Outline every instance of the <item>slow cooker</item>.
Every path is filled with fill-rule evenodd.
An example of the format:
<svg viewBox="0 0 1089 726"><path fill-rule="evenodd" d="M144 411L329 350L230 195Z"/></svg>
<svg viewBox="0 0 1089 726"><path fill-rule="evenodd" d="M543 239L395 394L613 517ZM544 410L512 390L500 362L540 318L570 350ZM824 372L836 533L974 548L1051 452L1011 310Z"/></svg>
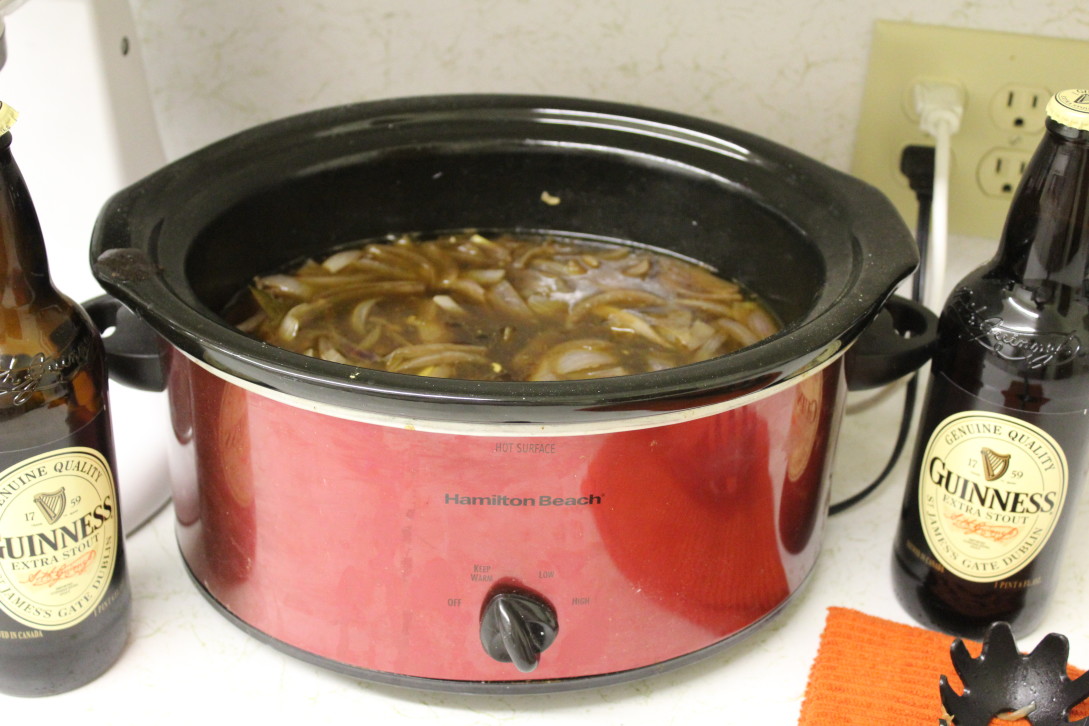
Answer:
<svg viewBox="0 0 1089 726"><path fill-rule="evenodd" d="M552 691L600 685L653 673L714 653L762 625L794 597L813 570L826 517L829 470L845 397L845 354L918 261L912 236L879 191L759 136L688 116L607 102L528 96L449 96L369 102L312 112L248 130L182 158L109 199L94 230L90 255L98 281L166 343L152 358L171 400L173 490L179 548L195 583L222 613L252 634L294 655L364 679L466 692ZM466 230L530 231L647 246L706 265L741 280L774 308L785 328L770 339L718 359L658 372L595 380L541 383L447 380L359 369L290 353L250 338L222 320L222 308L255 276L354 241L390 234Z"/></svg>

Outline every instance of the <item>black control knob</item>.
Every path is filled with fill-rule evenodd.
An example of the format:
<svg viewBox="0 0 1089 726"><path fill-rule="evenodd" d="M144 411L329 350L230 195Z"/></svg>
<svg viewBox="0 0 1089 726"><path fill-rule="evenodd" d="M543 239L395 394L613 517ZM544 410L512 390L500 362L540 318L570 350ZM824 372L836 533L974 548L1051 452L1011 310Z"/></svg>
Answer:
<svg viewBox="0 0 1089 726"><path fill-rule="evenodd" d="M538 665L541 653L553 643L558 630L558 622L555 612L550 605L538 597L523 591L503 591L492 596L485 606L482 615L480 631L481 640L484 650L497 661L513 663L523 673L532 672Z"/></svg>

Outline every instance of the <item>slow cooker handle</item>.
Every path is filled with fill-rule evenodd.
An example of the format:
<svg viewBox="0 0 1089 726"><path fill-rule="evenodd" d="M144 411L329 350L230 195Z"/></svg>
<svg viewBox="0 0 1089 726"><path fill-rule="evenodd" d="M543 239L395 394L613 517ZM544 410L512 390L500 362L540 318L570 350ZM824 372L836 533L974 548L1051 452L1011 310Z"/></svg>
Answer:
<svg viewBox="0 0 1089 726"><path fill-rule="evenodd" d="M852 391L866 390L886 385L922 367L932 356L937 344L937 318L934 313L921 304L899 296L892 296L846 354L844 359L848 389Z"/></svg>
<svg viewBox="0 0 1089 726"><path fill-rule="evenodd" d="M166 389L166 367L167 344L153 329L115 298L109 295L103 295L82 303L84 308L103 337L106 353L106 360L110 378L138 390L160 392Z"/></svg>

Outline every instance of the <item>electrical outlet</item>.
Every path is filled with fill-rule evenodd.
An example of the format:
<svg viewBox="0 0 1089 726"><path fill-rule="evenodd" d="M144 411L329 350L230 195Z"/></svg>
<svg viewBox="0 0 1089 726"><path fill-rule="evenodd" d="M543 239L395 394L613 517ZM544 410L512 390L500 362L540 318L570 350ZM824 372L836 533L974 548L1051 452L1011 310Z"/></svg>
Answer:
<svg viewBox="0 0 1089 726"><path fill-rule="evenodd" d="M1044 127L1044 107L1054 91L1086 86L1085 68L1089 67L1089 42L989 31L878 21L875 25L862 108L850 172L884 191L911 227L915 225L918 204L899 168L901 149L911 144L933 145L935 140L920 129L912 89L919 82L936 81L958 85L965 91L965 105L960 128L951 141L949 228L952 234L998 239L1020 174L1039 141Z"/></svg>
<svg viewBox="0 0 1089 726"><path fill-rule="evenodd" d="M1002 199L1008 204L1031 157L1030 152L1014 149L999 148L989 151L980 161L977 172L978 183L983 193L990 197Z"/></svg>
<svg viewBox="0 0 1089 726"><path fill-rule="evenodd" d="M994 94L991 103L991 115L997 127L1007 132L1020 132L1038 134L1044 130L1045 107L1051 95L1047 88L1011 84L1004 87Z"/></svg>

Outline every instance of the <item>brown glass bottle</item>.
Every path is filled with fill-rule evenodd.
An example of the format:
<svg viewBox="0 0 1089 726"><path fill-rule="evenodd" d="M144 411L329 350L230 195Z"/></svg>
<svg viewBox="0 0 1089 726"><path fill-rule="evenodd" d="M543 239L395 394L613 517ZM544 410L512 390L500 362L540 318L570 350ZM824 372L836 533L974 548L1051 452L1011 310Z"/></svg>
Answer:
<svg viewBox="0 0 1089 726"><path fill-rule="evenodd" d="M52 286L39 222L20 170L12 156L10 127L15 114L0 104L0 508L0 692L20 696L43 696L70 690L96 678L116 660L126 642L131 605L113 472L113 446L107 404L106 373L101 339L83 310Z"/></svg>
<svg viewBox="0 0 1089 726"><path fill-rule="evenodd" d="M963 637L981 639L991 622L1008 621L1018 634L1039 625L1056 580L1075 502L1089 470L1089 148L1089 91L1060 92L1048 106L1045 134L1014 196L996 256L954 286L939 321L940 346L934 360L894 550L893 585L901 604L921 624Z"/></svg>

